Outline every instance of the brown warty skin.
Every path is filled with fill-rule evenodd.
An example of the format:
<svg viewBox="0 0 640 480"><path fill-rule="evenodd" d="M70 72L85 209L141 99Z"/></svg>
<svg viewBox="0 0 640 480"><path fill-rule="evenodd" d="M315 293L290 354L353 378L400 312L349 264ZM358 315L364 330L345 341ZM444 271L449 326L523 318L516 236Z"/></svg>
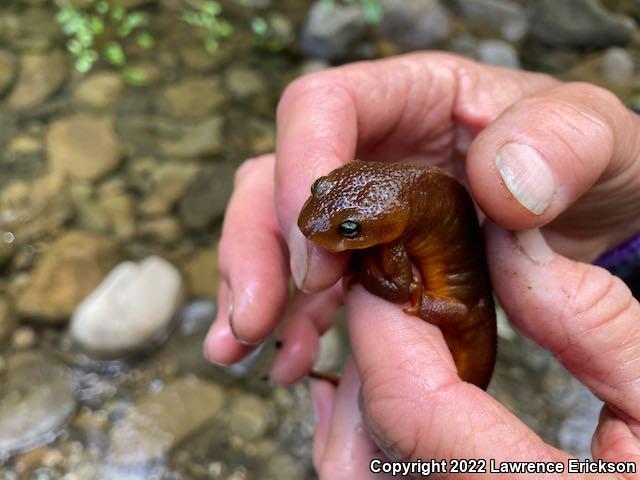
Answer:
<svg viewBox="0 0 640 480"><path fill-rule="evenodd" d="M370 292L392 302L403 303L410 301L412 306L404 309L407 314L418 316L440 328L451 352L461 379L486 389L492 374L496 353L496 318L490 282L484 255L483 241L473 204L465 188L453 178L438 169L410 165L355 161L333 171L313 184L311 197L306 201L298 220L298 225L305 236L331 252L352 250L351 266L355 281L360 282ZM417 268L420 278L413 275L412 264Z"/></svg>

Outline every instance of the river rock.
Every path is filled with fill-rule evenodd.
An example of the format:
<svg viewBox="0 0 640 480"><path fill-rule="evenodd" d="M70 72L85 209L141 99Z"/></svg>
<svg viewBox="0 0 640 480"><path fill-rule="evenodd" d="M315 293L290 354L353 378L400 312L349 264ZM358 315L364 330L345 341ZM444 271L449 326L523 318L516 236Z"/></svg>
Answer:
<svg viewBox="0 0 640 480"><path fill-rule="evenodd" d="M15 58L12 53L6 50L0 50L0 96L2 96L10 85L12 84L16 74L16 63Z"/></svg>
<svg viewBox="0 0 640 480"><path fill-rule="evenodd" d="M511 68L520 68L520 64L517 52L511 44L502 40L483 40L478 46L478 56L480 61L492 65Z"/></svg>
<svg viewBox="0 0 640 480"><path fill-rule="evenodd" d="M192 254L184 264L182 268L186 280L188 293L191 298L203 298L216 299L220 279L220 275L218 267L218 251L216 246L198 250Z"/></svg>
<svg viewBox="0 0 640 480"><path fill-rule="evenodd" d="M225 100L225 95L218 80L214 78L196 78L188 78L177 84L167 86L162 93L160 99L160 109L166 113L180 117L203 117L215 112L222 106Z"/></svg>
<svg viewBox="0 0 640 480"><path fill-rule="evenodd" d="M49 161L52 171L66 174L92 181L98 179L118 166L122 158L122 149L114 132L110 121L95 116L84 114L76 114L52 123L46 135L47 151Z"/></svg>
<svg viewBox="0 0 640 480"><path fill-rule="evenodd" d="M345 350L338 327L334 326L324 333L320 338L316 360L314 364L314 369L321 372L332 371L339 371L345 356Z"/></svg>
<svg viewBox="0 0 640 480"><path fill-rule="evenodd" d="M484 25L493 30L500 32L502 37L507 40L513 42L519 41L526 35L528 28L527 16L524 7L510 0L457 0L458 7L462 16L473 22Z"/></svg>
<svg viewBox="0 0 640 480"><path fill-rule="evenodd" d="M160 141L160 145L161 149L165 155L182 158L200 158L212 156L221 152L223 147L223 130L224 122L222 117L212 117L194 125L186 126L181 129L179 138L172 140L164 140Z"/></svg>
<svg viewBox="0 0 640 480"><path fill-rule="evenodd" d="M628 86L633 82L635 65L633 57L625 50L619 47L609 47L601 59L601 69L604 76L611 84L618 86Z"/></svg>
<svg viewBox="0 0 640 480"><path fill-rule="evenodd" d="M233 182L235 167L227 164L219 164L212 167L198 176L190 186L179 207L180 218L187 227L194 229L200 229L205 228L223 216L229 198L233 189Z"/></svg>
<svg viewBox="0 0 640 480"><path fill-rule="evenodd" d="M19 315L46 323L61 323L71 315L75 308L100 282L117 261L118 255L118 246L115 241L105 237L77 232L69 232L58 239L48 248L37 264L26 285L17 298L16 308Z"/></svg>
<svg viewBox="0 0 640 480"><path fill-rule="evenodd" d="M0 295L0 344L3 343L10 338L17 325L17 322L10 301L6 296Z"/></svg>
<svg viewBox="0 0 640 480"><path fill-rule="evenodd" d="M117 178L102 184L98 190L99 205L108 218L111 229L118 238L127 239L131 238L135 233L135 206L133 198L127 191L127 184L121 179Z"/></svg>
<svg viewBox="0 0 640 480"><path fill-rule="evenodd" d="M330 5L322 0L317 0L310 9L301 34L300 46L303 53L309 56L330 60L338 60L348 57L349 52L354 45L362 36L365 30L366 22L361 7L357 5L346 5L335 2Z"/></svg>
<svg viewBox="0 0 640 480"><path fill-rule="evenodd" d="M0 397L0 458L12 453L25 450L52 441L57 433L65 424L75 409L76 404L70 372L55 359L36 352L17 353L8 359L7 375L3 378L2 393Z"/></svg>
<svg viewBox="0 0 640 480"><path fill-rule="evenodd" d="M61 176L53 174L28 182L20 180L16 180L8 184L0 193L0 232L11 232L16 244L23 244L38 238L44 235L53 233L67 221L73 215L73 207L68 188L68 181Z"/></svg>
<svg viewBox="0 0 640 480"><path fill-rule="evenodd" d="M233 398L229 415L229 427L230 431L246 440L253 441L263 436L267 429L269 424L270 413L263 399L257 396L249 394L243 394Z"/></svg>
<svg viewBox="0 0 640 480"><path fill-rule="evenodd" d="M533 39L541 43L557 47L603 47L615 45L624 45L630 42L636 27L635 23L630 17L614 14L608 11L596 0L541 0L536 3L532 13L530 34Z"/></svg>
<svg viewBox="0 0 640 480"><path fill-rule="evenodd" d="M189 185L196 174L200 170L198 166L192 163L182 162L168 162L157 165L150 174L149 189L151 190L149 194L140 204L138 209L141 214L147 216L155 216L167 214L173 207L185 194Z"/></svg>
<svg viewBox="0 0 640 480"><path fill-rule="evenodd" d="M95 73L86 79L77 87L73 93L74 100L79 104L93 108L100 109L106 108L114 104L118 99L124 87L122 77L119 73L111 72Z"/></svg>
<svg viewBox="0 0 640 480"><path fill-rule="evenodd" d="M186 377L171 381L158 392L145 395L138 399L121 420L113 427L109 438L108 461L120 465L139 465L167 454L174 447L216 417L224 402L224 392L218 385L193 377Z"/></svg>
<svg viewBox="0 0 640 480"><path fill-rule="evenodd" d="M234 98L241 99L249 98L265 90L266 83L260 72L243 67L230 67L225 74L225 85Z"/></svg>
<svg viewBox="0 0 640 480"><path fill-rule="evenodd" d="M20 70L13 89L7 100L8 106L18 109L25 109L34 107L38 105L58 90L63 84L67 76L67 68L66 55L62 52L57 50L50 53L42 54L25 54L21 57Z"/></svg>
<svg viewBox="0 0 640 480"><path fill-rule="evenodd" d="M141 238L146 239L166 245L176 244L183 236L182 226L179 221L173 217L167 216L165 217L160 217L144 220L139 223L137 229L137 235Z"/></svg>
<svg viewBox="0 0 640 480"><path fill-rule="evenodd" d="M377 28L380 34L386 38L412 48L431 48L450 36L450 24L449 13L441 6L437 0L416 0L409 2L405 0L382 0L384 15Z"/></svg>
<svg viewBox="0 0 640 480"><path fill-rule="evenodd" d="M180 274L174 266L160 257L152 256L137 264L132 262L124 262L115 267L100 284L76 309L71 320L70 329L71 338L81 347L92 355L101 358L114 358L131 352L153 340L165 332L183 298L183 288Z"/></svg>

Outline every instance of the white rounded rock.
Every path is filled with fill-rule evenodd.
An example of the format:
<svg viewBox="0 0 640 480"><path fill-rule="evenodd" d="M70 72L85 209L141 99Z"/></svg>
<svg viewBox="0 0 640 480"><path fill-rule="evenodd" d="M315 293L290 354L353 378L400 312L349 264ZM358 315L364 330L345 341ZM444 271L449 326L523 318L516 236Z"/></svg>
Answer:
<svg viewBox="0 0 640 480"><path fill-rule="evenodd" d="M129 353L160 336L165 331L183 300L183 282L177 269L170 263L160 257L150 256L138 264L131 262L122 262L113 269L96 289L77 307L71 320L70 333L72 339L91 355L103 358L112 358Z"/></svg>

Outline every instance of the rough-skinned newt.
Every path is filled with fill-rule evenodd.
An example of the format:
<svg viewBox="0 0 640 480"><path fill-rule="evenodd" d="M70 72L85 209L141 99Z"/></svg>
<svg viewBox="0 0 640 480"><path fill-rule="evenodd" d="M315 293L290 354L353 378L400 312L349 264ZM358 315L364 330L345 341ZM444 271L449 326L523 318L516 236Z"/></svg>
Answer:
<svg viewBox="0 0 640 480"><path fill-rule="evenodd" d="M353 161L316 180L298 219L298 225L305 236L331 252L351 251L350 267L353 273L353 280L361 283L369 292L395 303L412 302L403 312L417 316L439 327L451 352L461 379L485 389L490 381L496 357L496 317L490 281L484 254L483 240L472 200L463 185L439 169L402 164Z"/></svg>

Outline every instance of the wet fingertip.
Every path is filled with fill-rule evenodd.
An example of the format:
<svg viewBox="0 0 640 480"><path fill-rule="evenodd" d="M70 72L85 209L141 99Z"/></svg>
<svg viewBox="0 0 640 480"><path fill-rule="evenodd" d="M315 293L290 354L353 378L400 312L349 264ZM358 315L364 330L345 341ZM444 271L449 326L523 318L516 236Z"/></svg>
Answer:
<svg viewBox="0 0 640 480"><path fill-rule="evenodd" d="M229 319L229 326L232 334L235 340L239 343L243 345L250 346L255 346L259 345L263 342L259 340L258 341L248 340L242 335L238 333L235 327L234 317L232 315Z"/></svg>

